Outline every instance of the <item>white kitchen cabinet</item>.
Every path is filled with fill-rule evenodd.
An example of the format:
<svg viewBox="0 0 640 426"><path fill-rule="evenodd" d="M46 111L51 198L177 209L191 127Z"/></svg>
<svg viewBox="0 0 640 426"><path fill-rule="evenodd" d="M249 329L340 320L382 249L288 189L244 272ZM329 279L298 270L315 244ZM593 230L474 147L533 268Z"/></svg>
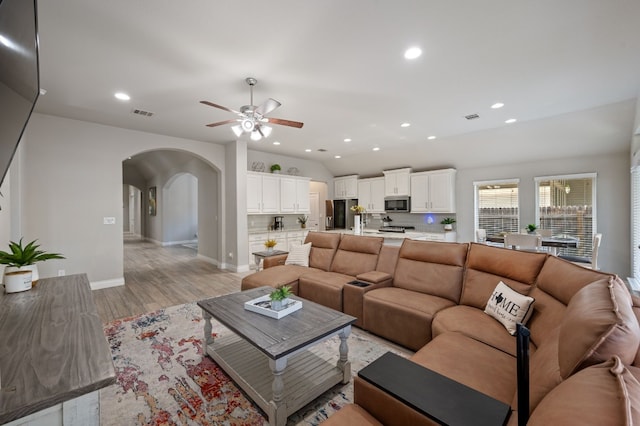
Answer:
<svg viewBox="0 0 640 426"><path fill-rule="evenodd" d="M441 170L416 173L411 174L411 213L455 213L455 183L456 169L445 169Z"/></svg>
<svg viewBox="0 0 640 426"><path fill-rule="evenodd" d="M365 207L367 213L384 213L385 180L382 176L378 178L362 179L358 181L358 192L357 196L359 205Z"/></svg>
<svg viewBox="0 0 640 426"><path fill-rule="evenodd" d="M280 213L310 213L310 208L309 192L310 186L310 178L288 177L280 177Z"/></svg>
<svg viewBox="0 0 640 426"><path fill-rule="evenodd" d="M247 177L247 214L264 213L278 213L280 205L280 194L279 177L266 174L248 172Z"/></svg>
<svg viewBox="0 0 640 426"><path fill-rule="evenodd" d="M404 169L389 170L383 171L385 182L385 196L410 196L410 182L411 168L402 168Z"/></svg>
<svg viewBox="0 0 640 426"><path fill-rule="evenodd" d="M426 241L449 242L456 242L457 236L455 231L451 231L449 232L444 232L440 233L436 232L426 232L416 233L418 232L407 233L407 237L416 240Z"/></svg>
<svg viewBox="0 0 640 426"><path fill-rule="evenodd" d="M352 175L350 176L346 176L334 178L334 199L354 199L358 197L358 175Z"/></svg>

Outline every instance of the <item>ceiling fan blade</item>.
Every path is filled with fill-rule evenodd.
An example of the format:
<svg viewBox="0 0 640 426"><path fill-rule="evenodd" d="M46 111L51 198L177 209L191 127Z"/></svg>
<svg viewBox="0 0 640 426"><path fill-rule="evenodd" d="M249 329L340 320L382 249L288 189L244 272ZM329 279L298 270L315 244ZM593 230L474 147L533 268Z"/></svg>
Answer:
<svg viewBox="0 0 640 426"><path fill-rule="evenodd" d="M207 101L200 101L200 103L210 106L226 111L238 114L242 114L239 112L223 106Z"/></svg>
<svg viewBox="0 0 640 426"><path fill-rule="evenodd" d="M230 123L234 123L238 121L238 119L230 119L224 121L212 123L205 125L208 127L216 127L222 125L228 124Z"/></svg>
<svg viewBox="0 0 640 426"><path fill-rule="evenodd" d="M255 112L263 116L269 113L277 108L281 106L281 103L274 99L270 98L266 100L266 101L256 108Z"/></svg>
<svg viewBox="0 0 640 426"><path fill-rule="evenodd" d="M299 128L303 127L304 123L295 121L276 118L268 117L267 119L269 123L277 124L287 126Z"/></svg>

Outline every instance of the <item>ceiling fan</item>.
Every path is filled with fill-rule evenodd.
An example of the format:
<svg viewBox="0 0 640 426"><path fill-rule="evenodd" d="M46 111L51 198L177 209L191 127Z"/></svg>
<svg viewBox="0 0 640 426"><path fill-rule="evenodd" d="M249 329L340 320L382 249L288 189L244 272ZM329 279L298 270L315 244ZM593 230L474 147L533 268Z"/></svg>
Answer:
<svg viewBox="0 0 640 426"><path fill-rule="evenodd" d="M302 128L304 123L295 121L269 117L265 116L282 105L277 100L270 98L258 106L253 105L253 88L257 83L256 78L248 77L245 80L250 87L250 105L244 105L238 111L207 101L200 101L200 103L237 114L237 118L212 123L205 125L208 127L214 127L227 124L236 123L231 129L238 138L244 133L250 133L251 139L256 141L267 137L271 134L272 128L266 124L275 124L298 128Z"/></svg>

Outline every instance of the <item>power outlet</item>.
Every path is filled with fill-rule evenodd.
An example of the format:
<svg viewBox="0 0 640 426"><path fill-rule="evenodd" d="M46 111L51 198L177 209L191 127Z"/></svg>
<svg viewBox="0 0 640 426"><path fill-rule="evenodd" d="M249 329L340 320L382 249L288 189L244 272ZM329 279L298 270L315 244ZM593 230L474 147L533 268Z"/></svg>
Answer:
<svg viewBox="0 0 640 426"><path fill-rule="evenodd" d="M66 271L63 269L59 269L58 272L58 274L56 275L60 276L64 276L66 275Z"/></svg>
<svg viewBox="0 0 640 426"><path fill-rule="evenodd" d="M113 225L117 222L116 221L115 217L103 217L103 224L108 225Z"/></svg>

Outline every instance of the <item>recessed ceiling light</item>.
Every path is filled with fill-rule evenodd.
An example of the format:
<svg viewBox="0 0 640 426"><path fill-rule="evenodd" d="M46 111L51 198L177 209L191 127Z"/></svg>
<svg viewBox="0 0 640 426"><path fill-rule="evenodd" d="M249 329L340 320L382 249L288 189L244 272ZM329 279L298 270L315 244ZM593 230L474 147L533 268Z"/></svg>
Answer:
<svg viewBox="0 0 640 426"><path fill-rule="evenodd" d="M280 145L280 142L276 141L275 142L274 140L273 145Z"/></svg>
<svg viewBox="0 0 640 426"><path fill-rule="evenodd" d="M504 103L498 102L491 105L492 110L493 109L498 109L503 107L504 105Z"/></svg>
<svg viewBox="0 0 640 426"><path fill-rule="evenodd" d="M130 96L127 94L122 92L118 92L113 95L118 99L124 101L126 101L130 100Z"/></svg>
<svg viewBox="0 0 640 426"><path fill-rule="evenodd" d="M507 120L504 122L507 124L515 123L518 120L514 118L512 118Z"/></svg>
<svg viewBox="0 0 640 426"><path fill-rule="evenodd" d="M305 152L310 152L313 150L309 149L305 149Z"/></svg>
<svg viewBox="0 0 640 426"><path fill-rule="evenodd" d="M339 155L335 155L334 158L339 159L342 157Z"/></svg>
<svg viewBox="0 0 640 426"><path fill-rule="evenodd" d="M407 127L411 126L411 124L407 122L405 122L401 124L401 127Z"/></svg>
<svg viewBox="0 0 640 426"><path fill-rule="evenodd" d="M422 50L418 47L411 47L405 51L404 56L405 58L410 60L418 58L422 54Z"/></svg>
<svg viewBox="0 0 640 426"><path fill-rule="evenodd" d="M427 140L428 138L428 140L432 140L436 139L436 136L431 135L433 136L428 136Z"/></svg>
<svg viewBox="0 0 640 426"><path fill-rule="evenodd" d="M381 149L379 147L375 147L374 146L373 151L378 151Z"/></svg>
<svg viewBox="0 0 640 426"><path fill-rule="evenodd" d="M344 141L345 142L350 142L353 140L349 138L345 138Z"/></svg>

